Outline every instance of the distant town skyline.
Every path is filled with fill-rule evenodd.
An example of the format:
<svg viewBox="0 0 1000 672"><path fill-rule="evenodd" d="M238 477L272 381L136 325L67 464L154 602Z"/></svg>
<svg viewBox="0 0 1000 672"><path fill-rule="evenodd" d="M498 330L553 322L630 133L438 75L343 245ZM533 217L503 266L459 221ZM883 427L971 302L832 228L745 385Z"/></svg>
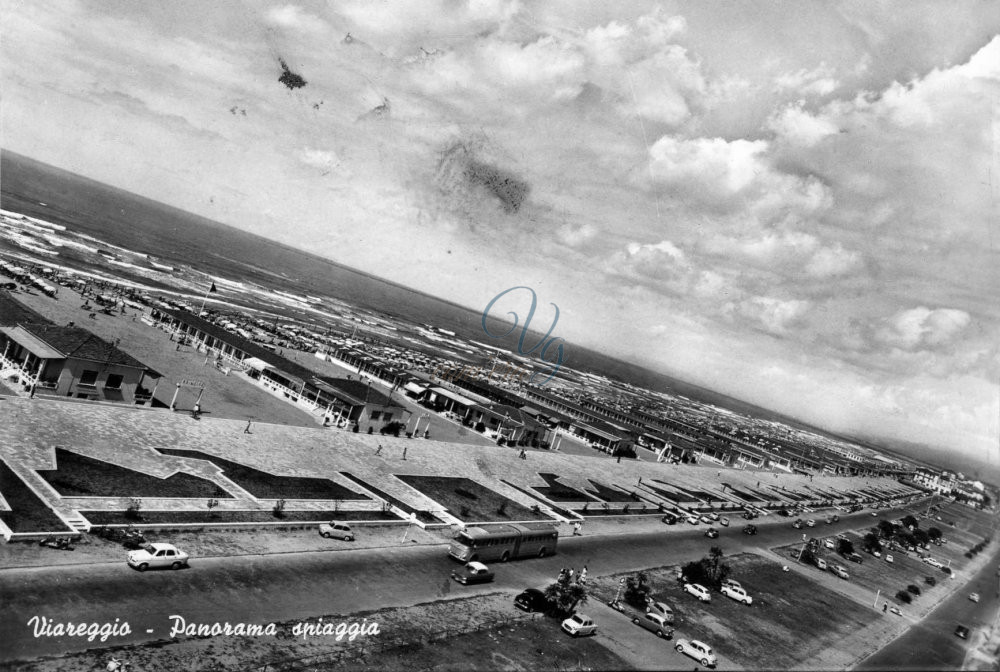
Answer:
<svg viewBox="0 0 1000 672"><path fill-rule="evenodd" d="M1000 98L1000 17L991 3L708 3L430 2L398 3L84 2L24 3L3 0L3 147L481 311L498 292L521 284L537 291L540 325L551 322L551 303L560 307L559 336L835 431L925 444L992 464L1000 464L1000 265L997 258L997 102Z"/></svg>

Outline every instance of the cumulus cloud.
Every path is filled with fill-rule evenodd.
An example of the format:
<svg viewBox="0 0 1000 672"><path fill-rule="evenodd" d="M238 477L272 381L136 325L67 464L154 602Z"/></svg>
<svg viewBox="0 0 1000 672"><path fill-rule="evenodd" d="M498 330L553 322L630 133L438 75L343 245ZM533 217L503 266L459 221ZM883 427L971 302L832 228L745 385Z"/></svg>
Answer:
<svg viewBox="0 0 1000 672"><path fill-rule="evenodd" d="M800 93L821 96L829 94L836 90L840 83L834 76L834 69L822 63L815 68L810 70L804 68L792 73L784 73L775 79L775 87L780 90L790 89Z"/></svg>
<svg viewBox="0 0 1000 672"><path fill-rule="evenodd" d="M944 345L952 341L969 325L971 318L967 312L954 309L930 309L923 306L898 312L887 320L883 326L877 330L875 336L878 341L888 345L906 350L921 348L933 348Z"/></svg>
<svg viewBox="0 0 1000 672"><path fill-rule="evenodd" d="M767 125L781 140L805 147L811 147L827 137L838 133L838 128L830 119L812 115L803 109L803 104L801 100L797 105L790 105L775 113L768 120Z"/></svg>
<svg viewBox="0 0 1000 672"><path fill-rule="evenodd" d="M791 326L800 320L810 308L811 302L797 299L783 300L766 296L754 296L739 303L736 307L736 313L769 333L776 335L783 335L787 334Z"/></svg>
<svg viewBox="0 0 1000 672"><path fill-rule="evenodd" d="M653 179L672 184L694 183L718 195L732 195L746 188L763 172L767 170L762 158L768 147L765 141L750 141L741 139L729 142L721 138L699 138L690 140L664 136L649 149Z"/></svg>
<svg viewBox="0 0 1000 672"><path fill-rule="evenodd" d="M295 5L283 5L270 8L266 11L264 20L267 24L281 28L312 33L323 33L329 30L328 24L322 19L310 13Z"/></svg>

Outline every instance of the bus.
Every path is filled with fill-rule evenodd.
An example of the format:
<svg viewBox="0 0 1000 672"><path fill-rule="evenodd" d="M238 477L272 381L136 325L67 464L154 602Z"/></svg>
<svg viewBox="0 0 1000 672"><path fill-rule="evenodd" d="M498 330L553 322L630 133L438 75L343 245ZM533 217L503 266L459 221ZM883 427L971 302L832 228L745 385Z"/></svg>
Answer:
<svg viewBox="0 0 1000 672"><path fill-rule="evenodd" d="M558 539L558 531L554 525L545 523L513 523L493 525L486 527L469 527L457 533L450 544L449 555L454 558L463 562L498 560L504 562L513 559L529 557L544 557L555 553Z"/></svg>

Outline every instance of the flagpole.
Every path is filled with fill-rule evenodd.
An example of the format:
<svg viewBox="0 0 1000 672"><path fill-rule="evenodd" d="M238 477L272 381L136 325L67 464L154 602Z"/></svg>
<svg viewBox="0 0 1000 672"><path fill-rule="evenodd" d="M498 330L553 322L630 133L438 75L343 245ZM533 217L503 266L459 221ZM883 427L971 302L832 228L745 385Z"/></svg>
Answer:
<svg viewBox="0 0 1000 672"><path fill-rule="evenodd" d="M199 318L204 309L205 305L207 301L207 296L212 292L215 286L213 281L210 286L209 291L208 289L203 297L203 300L200 308L197 314Z"/></svg>

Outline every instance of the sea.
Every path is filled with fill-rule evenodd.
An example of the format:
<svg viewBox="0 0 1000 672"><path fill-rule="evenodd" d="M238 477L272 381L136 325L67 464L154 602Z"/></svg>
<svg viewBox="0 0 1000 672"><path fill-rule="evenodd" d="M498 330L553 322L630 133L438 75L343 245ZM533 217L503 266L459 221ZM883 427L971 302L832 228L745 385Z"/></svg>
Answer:
<svg viewBox="0 0 1000 672"><path fill-rule="evenodd" d="M114 187L4 149L0 153L0 209L27 217L17 232L0 235L0 249L15 259L101 277L111 276L145 288L149 292L180 293L196 303L212 281L243 296L244 305L264 308L287 317L318 323L316 307L343 315L358 310L449 331L465 339L483 342L482 309L477 310L413 290L362 271ZM566 343L567 365L576 371L601 375L646 389L681 396L760 418L771 419L814 431L820 430L782 415L702 387L571 343ZM503 330L499 322L489 326L495 333Z"/></svg>

